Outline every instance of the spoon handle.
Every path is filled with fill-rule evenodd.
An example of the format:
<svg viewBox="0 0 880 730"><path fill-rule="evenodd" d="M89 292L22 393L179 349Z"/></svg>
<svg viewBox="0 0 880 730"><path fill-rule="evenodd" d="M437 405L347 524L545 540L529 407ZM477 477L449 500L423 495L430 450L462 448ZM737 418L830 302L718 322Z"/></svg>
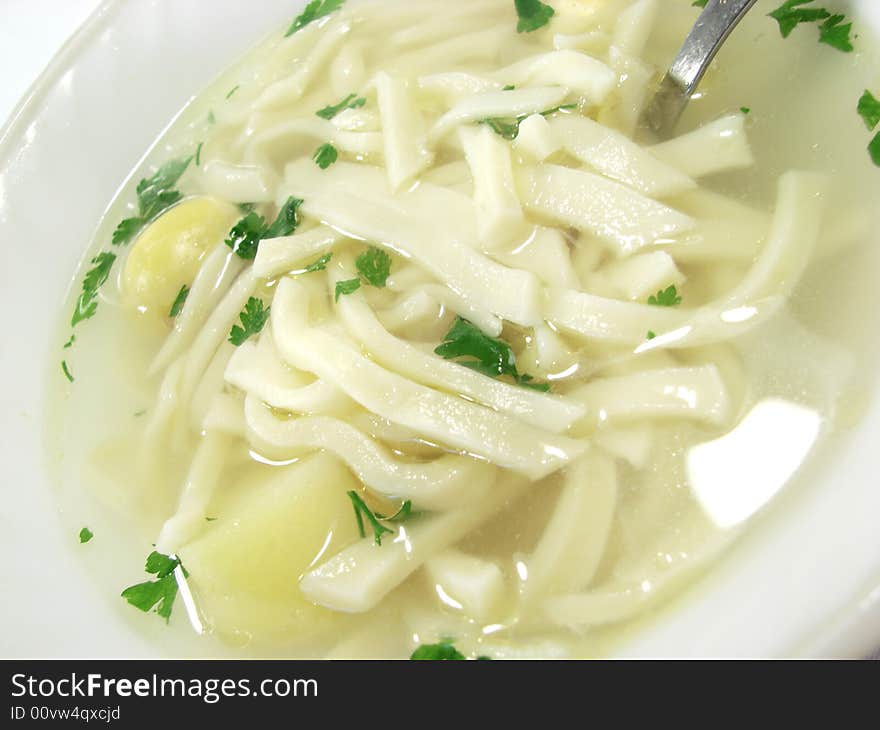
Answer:
<svg viewBox="0 0 880 730"><path fill-rule="evenodd" d="M645 124L662 138L668 137L672 132L687 104L719 49L747 12L757 0L709 0L662 82L643 117Z"/></svg>

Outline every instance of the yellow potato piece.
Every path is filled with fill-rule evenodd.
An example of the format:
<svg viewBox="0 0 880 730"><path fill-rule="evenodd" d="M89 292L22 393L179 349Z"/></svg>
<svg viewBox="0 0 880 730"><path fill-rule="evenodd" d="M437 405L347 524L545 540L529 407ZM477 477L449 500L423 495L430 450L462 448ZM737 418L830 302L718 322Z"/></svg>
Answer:
<svg viewBox="0 0 880 730"><path fill-rule="evenodd" d="M122 287L125 298L132 306L166 316L182 286L191 284L206 253L225 239L231 228L242 215L234 205L209 197L197 197L184 200L161 215L138 236L126 260L122 280Z"/></svg>
<svg viewBox="0 0 880 730"><path fill-rule="evenodd" d="M299 638L313 639L351 617L313 605L299 592L299 578L319 559L324 560L359 538L353 508L346 492L361 486L339 460L320 452L291 467L285 467L270 479L258 485L244 484L245 488L227 497L220 496L210 508L212 518L204 534L178 551L203 618L212 631L236 643L274 644Z"/></svg>

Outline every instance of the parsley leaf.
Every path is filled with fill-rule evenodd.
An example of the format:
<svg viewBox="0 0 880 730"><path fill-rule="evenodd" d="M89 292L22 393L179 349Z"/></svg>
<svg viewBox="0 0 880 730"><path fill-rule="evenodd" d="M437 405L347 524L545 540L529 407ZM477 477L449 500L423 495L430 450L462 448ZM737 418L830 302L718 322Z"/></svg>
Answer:
<svg viewBox="0 0 880 730"><path fill-rule="evenodd" d="M356 278L348 280L338 281L335 286L335 301L338 302L341 296L352 294L359 289L361 283L359 278Z"/></svg>
<svg viewBox="0 0 880 730"><path fill-rule="evenodd" d="M183 308L190 291L189 287L183 285L177 295L169 311L169 317L174 318L179 315Z"/></svg>
<svg viewBox="0 0 880 730"><path fill-rule="evenodd" d="M655 332L650 330L647 333L646 339L649 341L655 339L657 336Z"/></svg>
<svg viewBox="0 0 880 730"><path fill-rule="evenodd" d="M138 185L136 190L139 202L140 216L143 221L147 222L183 197L174 187L189 165L193 158L189 157L167 161L151 178L142 179Z"/></svg>
<svg viewBox="0 0 880 730"><path fill-rule="evenodd" d="M288 37L312 22L333 12L338 9L344 4L345 0L312 0L305 8L303 12L296 18L285 33L284 37Z"/></svg>
<svg viewBox="0 0 880 730"><path fill-rule="evenodd" d="M82 545L88 542L92 539L94 535L92 531L87 527L83 527L79 533L79 540Z"/></svg>
<svg viewBox="0 0 880 730"><path fill-rule="evenodd" d="M381 547L383 534L393 534L393 530L389 529L380 523L376 515L370 509L356 491L347 491L347 493L353 505L360 536L365 538L366 534L363 518L365 517L369 522L373 530L375 544Z"/></svg>
<svg viewBox="0 0 880 730"><path fill-rule="evenodd" d="M658 291L656 295L649 296L648 305L657 306L670 307L679 305L682 301L681 297L678 293L675 285L671 285L667 289Z"/></svg>
<svg viewBox="0 0 880 730"><path fill-rule="evenodd" d="M291 196L286 200L278 214L275 221L269 226L262 238L269 239L287 236L293 233L300 223L299 210L304 201L300 199Z"/></svg>
<svg viewBox="0 0 880 730"><path fill-rule="evenodd" d="M112 245L123 245L129 243L139 232L146 222L141 218L136 217L122 220L114 231L111 239Z"/></svg>
<svg viewBox="0 0 880 730"><path fill-rule="evenodd" d="M76 340L76 336L75 335L71 335L69 339L63 346L64 349L68 349L73 346Z"/></svg>
<svg viewBox="0 0 880 730"><path fill-rule="evenodd" d="M833 47L842 52L848 53L854 50L850 36L852 28L852 22L845 23L846 17L841 14L836 14L828 18L820 27L820 33L819 42L824 43Z"/></svg>
<svg viewBox="0 0 880 730"><path fill-rule="evenodd" d="M428 644L419 646L410 656L410 660L425 660L434 661L457 660L466 660L466 657L462 654L449 642L442 642L435 644Z"/></svg>
<svg viewBox="0 0 880 730"><path fill-rule="evenodd" d="M271 225L267 226L265 219L256 212L251 211L232 228L225 242L240 258L247 260L255 259L260 241L264 239L275 238L289 235L294 232L299 223L299 208L304 201L290 196L280 210L276 219Z"/></svg>
<svg viewBox="0 0 880 730"><path fill-rule="evenodd" d="M250 297L239 317L242 326L233 326L230 333L229 340L232 344L238 347L252 336L258 334L264 327L270 315L271 307L265 308L262 300L254 297Z"/></svg>
<svg viewBox="0 0 880 730"><path fill-rule="evenodd" d="M692 2L692 6L699 7L706 7L708 0L694 0L694 2Z"/></svg>
<svg viewBox="0 0 880 730"><path fill-rule="evenodd" d="M460 364L490 377L509 376L519 385L542 391L549 391L549 383L533 383L533 376L518 373L513 350L505 341L487 336L481 330L465 319L458 317L449 332L445 335L443 343L433 351L445 359L467 358L463 360L455 360Z"/></svg>
<svg viewBox="0 0 880 730"><path fill-rule="evenodd" d="M335 289L335 301L338 302L340 297L351 294L358 290L363 283L379 288L384 288L391 271L392 259L384 250L375 247L371 247L358 256L355 262L359 277L337 282Z"/></svg>
<svg viewBox="0 0 880 730"><path fill-rule="evenodd" d="M862 118L868 130L871 131L880 123L880 101L877 100L870 91L866 90L859 100L857 110L859 114Z"/></svg>
<svg viewBox="0 0 880 730"><path fill-rule="evenodd" d="M197 146L194 158L194 163L197 167L200 166L200 161L201 153L202 147L203 149L204 142L199 142Z"/></svg>
<svg viewBox="0 0 880 730"><path fill-rule="evenodd" d="M89 262L94 265L84 276L81 293L77 301L70 325L75 326L81 321L91 318L95 314L97 307L96 297L99 289L106 281L116 259L116 255L109 252L102 252Z"/></svg>
<svg viewBox="0 0 880 730"><path fill-rule="evenodd" d="M324 119L329 120L333 119L337 114L346 109L352 109L362 107L367 103L365 97L358 97L356 93L352 93L336 105L330 105L316 112L316 115Z"/></svg>
<svg viewBox="0 0 880 730"><path fill-rule="evenodd" d="M871 141L868 146L869 153L873 162L876 166L880 167L880 133L877 133Z"/></svg>
<svg viewBox="0 0 880 730"><path fill-rule="evenodd" d="M745 115L746 115L750 114L751 110L749 107L742 106L741 108L740 106L740 111Z"/></svg>
<svg viewBox="0 0 880 730"><path fill-rule="evenodd" d="M499 118L488 118L482 120L478 123L487 125L497 134L507 140L513 140L517 138L519 131L520 123L526 117L521 117L512 122Z"/></svg>
<svg viewBox="0 0 880 730"><path fill-rule="evenodd" d="M494 118L481 119L478 123L487 125L497 134L505 139L512 141L518 137L521 123L530 115L522 115L514 119ZM563 110L569 110L578 109L578 104L564 104L544 111L539 114L546 117Z"/></svg>
<svg viewBox="0 0 880 730"><path fill-rule="evenodd" d="M331 260L333 255L332 252L328 252L307 266L302 271L302 273L313 273L319 271L325 270L327 264Z"/></svg>
<svg viewBox="0 0 880 730"><path fill-rule="evenodd" d="M326 169L338 160L338 152L334 146L330 143L326 143L318 147L313 156L315 163L322 169Z"/></svg>
<svg viewBox="0 0 880 730"><path fill-rule="evenodd" d="M71 383L76 382L70 371L68 365L64 359L61 363L61 368L63 373L67 380Z"/></svg>
<svg viewBox="0 0 880 730"><path fill-rule="evenodd" d="M517 33L531 32L537 30L547 24L555 13L553 8L537 0L515 0L515 6L518 16Z"/></svg>
<svg viewBox="0 0 880 730"><path fill-rule="evenodd" d="M177 581L174 572L178 566L183 567L178 558L164 555L155 551L148 556L145 566L145 572L156 575L156 580L149 581L131 586L122 592L121 596L141 611L147 612L156 607L159 615L168 621L178 589Z"/></svg>
<svg viewBox="0 0 880 730"><path fill-rule="evenodd" d="M390 273L392 261L390 256L383 250L375 247L370 247L367 251L359 255L356 260L356 267L362 279L372 286L379 288L384 288Z"/></svg>
<svg viewBox="0 0 880 730"><path fill-rule="evenodd" d="M227 93L225 98L228 100L229 99L239 90L240 86L236 85Z"/></svg>
<svg viewBox="0 0 880 730"><path fill-rule="evenodd" d="M168 161L152 177L141 180L136 189L138 200L139 216L122 220L112 234L111 243L116 246L128 244L147 223L183 197L174 187L193 158L189 157ZM197 148L195 159L197 165L202 145Z"/></svg>
<svg viewBox="0 0 880 730"><path fill-rule="evenodd" d="M782 37L786 39L795 28L802 23L822 21L830 17L830 13L822 8L800 8L814 0L787 0L780 7L768 14L772 18L776 20L779 26Z"/></svg>
<svg viewBox="0 0 880 730"><path fill-rule="evenodd" d="M259 243L266 230L266 224L264 218L255 212L250 212L233 226L225 243L241 258L247 260L255 258Z"/></svg>

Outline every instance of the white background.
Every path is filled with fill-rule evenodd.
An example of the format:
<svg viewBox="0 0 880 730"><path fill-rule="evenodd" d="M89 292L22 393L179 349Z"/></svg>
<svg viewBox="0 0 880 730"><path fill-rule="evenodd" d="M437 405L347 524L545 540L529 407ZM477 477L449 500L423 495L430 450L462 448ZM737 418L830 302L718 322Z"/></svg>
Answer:
<svg viewBox="0 0 880 730"><path fill-rule="evenodd" d="M19 101L55 54L67 39L99 4L101 0L0 0L0 127L4 123Z"/></svg>

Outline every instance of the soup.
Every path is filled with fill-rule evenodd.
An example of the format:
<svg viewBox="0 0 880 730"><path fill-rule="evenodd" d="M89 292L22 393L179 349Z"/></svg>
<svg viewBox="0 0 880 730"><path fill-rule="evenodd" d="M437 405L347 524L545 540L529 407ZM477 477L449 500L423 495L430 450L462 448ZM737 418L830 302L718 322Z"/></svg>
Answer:
<svg viewBox="0 0 880 730"><path fill-rule="evenodd" d="M759 4L718 59L672 140L652 140L638 124L646 101L696 16L690 2L559 1L552 16L539 4L486 0L467 3L321 2L267 39L185 109L111 207L75 283L62 348L69 391L57 414L65 510L105 548L99 588L120 601L171 620L161 639L172 653L233 653L237 655L552 657L597 655L714 561L829 435L858 416L848 410L869 352L854 318L876 256L868 248L878 176L858 139L871 139L852 108L871 78L869 56L821 44L802 26L783 41ZM131 611L131 618L155 633L159 620Z"/></svg>

